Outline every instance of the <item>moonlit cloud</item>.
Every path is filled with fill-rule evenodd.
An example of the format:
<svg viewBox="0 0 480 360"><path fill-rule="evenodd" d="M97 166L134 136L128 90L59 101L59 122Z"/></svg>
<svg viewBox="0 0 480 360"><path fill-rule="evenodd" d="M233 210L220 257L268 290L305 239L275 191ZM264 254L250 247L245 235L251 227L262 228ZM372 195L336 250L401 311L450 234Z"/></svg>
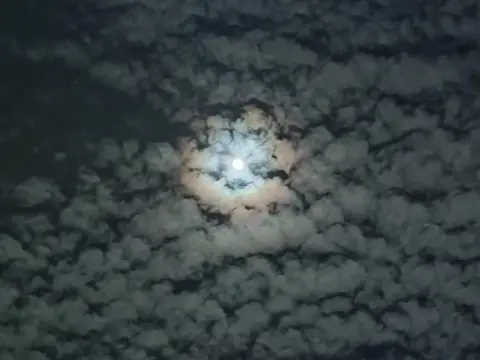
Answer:
<svg viewBox="0 0 480 360"><path fill-rule="evenodd" d="M290 170L295 159L295 150L292 143L280 137L282 126L273 115L253 106L245 106L237 118L226 118L219 116L211 116L204 119L198 119L192 124L197 137L181 139L182 159L181 181L187 192L199 200L203 206L228 215L258 212L266 212L276 206L287 203L292 195L287 185ZM245 166L236 169L231 163L244 158Z"/></svg>
<svg viewBox="0 0 480 360"><path fill-rule="evenodd" d="M12 1L2 8L0 83L0 360L220 360L325 359L480 360L480 196L479 5L475 1L309 0L208 0L80 0L51 2Z"/></svg>

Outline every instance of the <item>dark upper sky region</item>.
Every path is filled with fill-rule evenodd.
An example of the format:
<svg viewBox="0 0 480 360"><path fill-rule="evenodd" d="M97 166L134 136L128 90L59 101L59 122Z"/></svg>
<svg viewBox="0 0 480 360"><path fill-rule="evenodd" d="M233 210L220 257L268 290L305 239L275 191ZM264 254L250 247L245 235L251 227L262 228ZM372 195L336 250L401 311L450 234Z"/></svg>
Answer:
<svg viewBox="0 0 480 360"><path fill-rule="evenodd" d="M16 1L0 9L0 360L229 360L233 359L424 360L480 359L480 5L478 0L424 1L154 0L52 1Z"/></svg>

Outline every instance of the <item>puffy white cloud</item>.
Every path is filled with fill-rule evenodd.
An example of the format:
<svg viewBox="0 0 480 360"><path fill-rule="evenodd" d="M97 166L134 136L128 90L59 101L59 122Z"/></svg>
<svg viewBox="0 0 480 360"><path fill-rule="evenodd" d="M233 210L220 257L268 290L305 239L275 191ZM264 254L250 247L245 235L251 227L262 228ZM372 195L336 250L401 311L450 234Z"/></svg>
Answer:
<svg viewBox="0 0 480 360"><path fill-rule="evenodd" d="M28 207L31 207L51 202L55 203L64 201L64 197L57 185L48 180L33 177L15 187L11 195L13 199L17 204Z"/></svg>

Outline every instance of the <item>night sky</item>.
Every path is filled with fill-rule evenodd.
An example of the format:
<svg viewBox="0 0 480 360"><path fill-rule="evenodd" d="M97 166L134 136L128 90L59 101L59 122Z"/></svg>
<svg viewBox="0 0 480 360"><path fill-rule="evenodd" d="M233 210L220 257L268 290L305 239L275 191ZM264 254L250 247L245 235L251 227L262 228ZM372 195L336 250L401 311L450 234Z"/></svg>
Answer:
<svg viewBox="0 0 480 360"><path fill-rule="evenodd" d="M23 0L0 6L0 360L295 360L480 360L480 1L340 0L125 0L33 1Z"/></svg>

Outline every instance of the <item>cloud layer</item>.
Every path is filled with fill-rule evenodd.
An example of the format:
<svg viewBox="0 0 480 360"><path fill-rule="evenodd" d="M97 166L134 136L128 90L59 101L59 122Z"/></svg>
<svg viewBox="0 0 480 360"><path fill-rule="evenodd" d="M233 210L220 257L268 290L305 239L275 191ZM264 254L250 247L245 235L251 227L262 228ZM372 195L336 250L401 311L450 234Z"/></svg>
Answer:
<svg viewBox="0 0 480 360"><path fill-rule="evenodd" d="M0 85L0 97L7 106L0 116L11 121L0 139L2 164L0 207L0 358L36 360L265 359L478 359L480 331L480 167L478 5L473 1L419 2L399 5L394 1L321 1L183 1L102 0L37 8L23 3L11 8L12 18L21 13L23 21L5 21L7 31L0 44L13 63L6 73L44 75L49 81L17 75ZM65 183L55 171L74 166L76 178ZM56 161L41 172L38 154ZM230 162L238 157L246 163L244 170L233 170ZM21 181L10 173L21 168L25 176ZM35 14L30 27L18 28L29 19L27 14ZM33 161L22 162L30 145ZM123 109L127 100L135 104L129 113ZM28 97L19 97L26 88L33 89Z"/></svg>

